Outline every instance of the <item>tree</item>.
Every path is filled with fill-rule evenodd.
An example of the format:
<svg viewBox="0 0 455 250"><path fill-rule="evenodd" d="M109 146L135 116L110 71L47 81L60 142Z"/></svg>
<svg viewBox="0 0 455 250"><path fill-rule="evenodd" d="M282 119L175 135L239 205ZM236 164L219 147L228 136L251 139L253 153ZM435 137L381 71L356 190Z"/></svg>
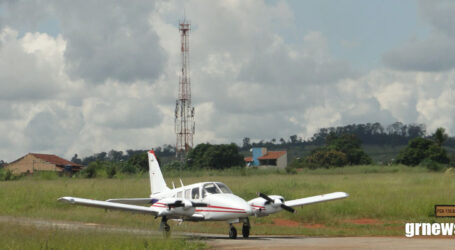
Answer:
<svg viewBox="0 0 455 250"><path fill-rule="evenodd" d="M440 127L441 128L438 128L432 136L436 143L441 147L444 142L448 139L448 134L446 133L444 128Z"/></svg>
<svg viewBox="0 0 455 250"><path fill-rule="evenodd" d="M137 170L144 172L148 172L149 167L148 164L148 156L146 152L141 152L143 153L135 154L129 158L126 165L122 167L122 172L124 172L124 170L129 173L133 173L133 170L130 168L133 167Z"/></svg>
<svg viewBox="0 0 455 250"><path fill-rule="evenodd" d="M78 158L78 154L76 154L72 157L71 162L78 164L82 164L82 160Z"/></svg>
<svg viewBox="0 0 455 250"><path fill-rule="evenodd" d="M251 147L250 140L250 138L249 137L245 137L244 139L243 137L243 142L242 147L243 149L247 149Z"/></svg>
<svg viewBox="0 0 455 250"><path fill-rule="evenodd" d="M397 162L400 163L411 166L415 166L418 165L427 159L442 164L449 164L450 160L445 149L438 144L444 141L436 139L435 141L428 139L419 137L414 139L409 142L407 147L401 150L397 157ZM443 130L439 132L444 132ZM441 133L442 135L445 133Z"/></svg>
<svg viewBox="0 0 455 250"><path fill-rule="evenodd" d="M189 168L223 169L228 168L235 166L244 166L243 156L239 153L238 148L234 143L230 144L210 145L212 144L205 143L198 145L189 152L186 159L187 164Z"/></svg>

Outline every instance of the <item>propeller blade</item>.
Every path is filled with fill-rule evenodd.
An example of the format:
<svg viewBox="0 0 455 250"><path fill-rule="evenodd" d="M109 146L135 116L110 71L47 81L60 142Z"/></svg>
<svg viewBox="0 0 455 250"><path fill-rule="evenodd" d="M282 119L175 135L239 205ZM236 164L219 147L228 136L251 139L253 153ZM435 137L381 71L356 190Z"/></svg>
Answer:
<svg viewBox="0 0 455 250"><path fill-rule="evenodd" d="M257 195L264 199L269 203L274 203L274 200L272 199L268 196L267 195L260 192L258 192Z"/></svg>
<svg viewBox="0 0 455 250"><path fill-rule="evenodd" d="M295 209L293 209L293 208L288 206L284 204L281 204L281 208L289 212L294 213L295 213Z"/></svg>

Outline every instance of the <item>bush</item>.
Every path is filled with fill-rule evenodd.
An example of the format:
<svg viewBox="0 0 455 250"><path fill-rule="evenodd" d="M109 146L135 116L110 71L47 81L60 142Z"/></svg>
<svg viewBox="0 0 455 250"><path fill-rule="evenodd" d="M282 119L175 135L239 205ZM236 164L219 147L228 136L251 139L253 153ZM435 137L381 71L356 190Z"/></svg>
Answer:
<svg viewBox="0 0 455 250"><path fill-rule="evenodd" d="M95 178L97 174L96 171L98 165L99 164L95 162L91 162L89 165L80 171L80 175L85 178Z"/></svg>
<svg viewBox="0 0 455 250"><path fill-rule="evenodd" d="M447 165L442 164L430 159L431 158L425 158L420 164L420 166L422 166L432 171L439 171L443 170L446 166Z"/></svg>
<svg viewBox="0 0 455 250"><path fill-rule="evenodd" d="M414 139L409 142L407 147L400 151L397 157L397 162L405 165L412 166L416 166L423 162L427 158L434 162L441 164L447 164L451 161L447 156L446 150L433 141L428 139L418 137Z"/></svg>
<svg viewBox="0 0 455 250"><path fill-rule="evenodd" d="M15 178L15 177L9 169L0 169L0 181L5 181L14 180Z"/></svg>
<svg viewBox="0 0 455 250"><path fill-rule="evenodd" d="M126 164L122 166L120 170L122 173L129 174L135 174L137 172L137 168L135 166L128 164Z"/></svg>
<svg viewBox="0 0 455 250"><path fill-rule="evenodd" d="M106 173L108 178L113 178L116 174L117 173L116 168L115 166L111 166L106 168Z"/></svg>

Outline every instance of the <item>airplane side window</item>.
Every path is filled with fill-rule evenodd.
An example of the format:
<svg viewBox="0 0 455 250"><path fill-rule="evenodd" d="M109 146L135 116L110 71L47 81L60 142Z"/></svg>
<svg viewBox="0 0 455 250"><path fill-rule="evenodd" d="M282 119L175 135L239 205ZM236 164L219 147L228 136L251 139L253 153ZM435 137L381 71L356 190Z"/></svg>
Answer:
<svg viewBox="0 0 455 250"><path fill-rule="evenodd" d="M181 191L177 193L177 197L180 198L182 198L182 191Z"/></svg>
<svg viewBox="0 0 455 250"><path fill-rule="evenodd" d="M186 199L190 199L191 195L190 197L190 191L192 190L188 189L186 190L185 191L185 197Z"/></svg>
<svg viewBox="0 0 455 250"><path fill-rule="evenodd" d="M199 187L195 188L193 188L192 191L192 199L199 199Z"/></svg>

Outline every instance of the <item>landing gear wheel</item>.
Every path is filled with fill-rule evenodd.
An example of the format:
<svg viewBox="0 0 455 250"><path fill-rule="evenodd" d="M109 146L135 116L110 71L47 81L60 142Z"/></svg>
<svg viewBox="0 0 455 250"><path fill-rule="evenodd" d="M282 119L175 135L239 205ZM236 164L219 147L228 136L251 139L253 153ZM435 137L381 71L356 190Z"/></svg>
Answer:
<svg viewBox="0 0 455 250"><path fill-rule="evenodd" d="M250 225L249 218L246 218L244 221L242 228L242 234L244 238L248 238L250 234L250 230L251 226Z"/></svg>
<svg viewBox="0 0 455 250"><path fill-rule="evenodd" d="M250 226L243 225L242 230L243 239L244 238L248 238L250 233Z"/></svg>
<svg viewBox="0 0 455 250"><path fill-rule="evenodd" d="M237 237L237 231L235 227L234 226L230 226L229 237L231 239L236 239Z"/></svg>
<svg viewBox="0 0 455 250"><path fill-rule="evenodd" d="M163 233L163 237L165 238L169 238L171 234L170 227L167 223L164 227Z"/></svg>
<svg viewBox="0 0 455 250"><path fill-rule="evenodd" d="M167 223L167 219L168 218L164 217L163 216L161 221L159 230L163 232L163 237L165 238L169 238L171 234L170 230L170 226Z"/></svg>

